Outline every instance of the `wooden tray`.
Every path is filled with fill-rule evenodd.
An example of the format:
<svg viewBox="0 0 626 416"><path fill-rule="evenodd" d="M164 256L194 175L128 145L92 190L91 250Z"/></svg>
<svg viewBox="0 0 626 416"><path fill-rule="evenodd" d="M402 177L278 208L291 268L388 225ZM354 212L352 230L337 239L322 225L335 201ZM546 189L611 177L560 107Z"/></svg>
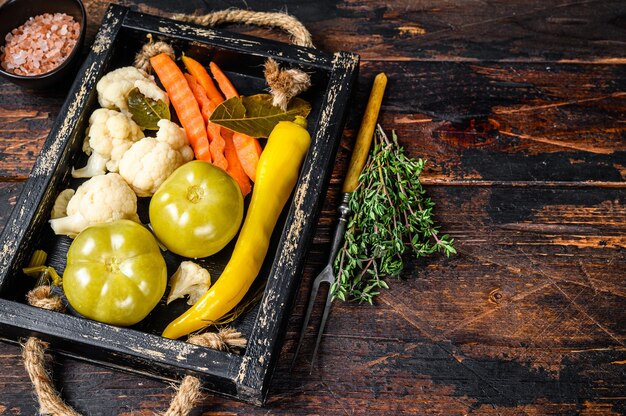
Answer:
<svg viewBox="0 0 626 416"><path fill-rule="evenodd" d="M352 88L357 76L359 57L354 54L341 52L330 55L316 50L195 26L132 11L113 4L108 10L89 54L46 141L28 180L1 237L0 266L0 338L12 343L33 335L51 343L53 350L76 358L165 380L178 380L185 375L198 376L208 390L258 405L263 404L274 365L279 352L293 298L298 288L303 263L329 179L344 123ZM86 160L81 148L90 113L98 107L95 85L102 75L117 67L131 65L135 54L145 42L147 33L153 34L155 40L165 40L174 46L179 56L182 52L206 64L213 59L227 72L243 95L257 93L267 88L262 75L262 64L266 57L272 57L284 66L300 67L312 75L313 87L302 97L311 102L313 110L308 119L312 144L302 168L298 184L277 225L265 263L256 284L267 282L262 299L257 307L232 324L248 338L248 346L241 356L159 337L161 330L186 307L183 301L166 307L163 300L145 320L130 328L120 328L79 317L31 307L25 303L25 294L35 283L21 272L36 248L49 252L49 263L62 273L65 266L65 254L71 239L54 236L47 221L55 198L62 189L79 184L70 175L72 165L82 166ZM204 261L214 278L218 277L229 257L232 244L221 253ZM180 259L170 253L165 254L170 276ZM140 218L145 219L147 201L140 201Z"/></svg>

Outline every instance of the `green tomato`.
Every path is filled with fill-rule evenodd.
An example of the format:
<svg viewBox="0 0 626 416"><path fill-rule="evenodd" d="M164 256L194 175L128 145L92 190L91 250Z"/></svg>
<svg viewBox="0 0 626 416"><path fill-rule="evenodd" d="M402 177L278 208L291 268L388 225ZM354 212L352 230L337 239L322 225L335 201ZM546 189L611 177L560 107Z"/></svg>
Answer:
<svg viewBox="0 0 626 416"><path fill-rule="evenodd" d="M243 216L243 198L238 185L225 171L207 162L196 160L187 163L177 169L165 180L152 197L149 208L149 215L152 228L158 239L171 251L184 257L193 258L207 257L216 253L226 246L236 234L241 224Z"/></svg>
<svg viewBox="0 0 626 416"><path fill-rule="evenodd" d="M165 262L155 239L149 231L138 223L128 220L119 220L89 227L79 234L71 244L67 254L67 264L63 276L63 288L70 305L83 316L105 323L122 326L132 325L142 320L157 304L165 292L167 281L167 271Z"/></svg>

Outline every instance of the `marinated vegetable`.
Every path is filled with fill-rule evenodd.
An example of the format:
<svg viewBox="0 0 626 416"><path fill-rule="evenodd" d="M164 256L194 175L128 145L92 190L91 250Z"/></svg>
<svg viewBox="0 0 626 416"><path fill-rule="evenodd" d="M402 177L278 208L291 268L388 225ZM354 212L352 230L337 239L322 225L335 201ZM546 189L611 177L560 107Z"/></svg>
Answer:
<svg viewBox="0 0 626 416"><path fill-rule="evenodd" d="M209 289L211 282L210 273L203 267L191 261L183 261L177 270L170 279L169 285L171 288L167 300L167 304L179 298L188 297L187 304L192 305Z"/></svg>
<svg viewBox="0 0 626 416"><path fill-rule="evenodd" d="M191 91L187 82L182 72L171 58L165 52L151 58L150 63L164 86L170 98L176 112L186 132L197 159L202 160L211 161L208 138L204 122L197 102Z"/></svg>
<svg viewBox="0 0 626 416"><path fill-rule="evenodd" d="M196 160L185 164L173 172L158 189L150 201L149 214L151 225L156 236L171 252L190 258L197 258L209 256L221 250L236 234L243 218L243 198L238 186L226 172L206 162Z"/></svg>
<svg viewBox="0 0 626 416"><path fill-rule="evenodd" d="M106 171L117 172L120 160L125 152L137 141L144 137L143 131L129 116L114 110L101 108L94 111L89 120L89 126L83 149L90 156L87 164L84 168L72 170L72 176L76 178L88 178L97 175L106 173Z"/></svg>
<svg viewBox="0 0 626 416"><path fill-rule="evenodd" d="M162 119L158 123L159 129L155 137L146 137L133 144L124 154L119 164L119 173L139 197L150 197L175 169L194 158L193 151L189 145L184 130L174 123L166 119Z"/></svg>
<svg viewBox="0 0 626 416"><path fill-rule="evenodd" d="M153 78L143 71L131 66L116 69L108 73L102 77L96 86L99 104L104 108L115 109L119 110L125 114L130 115L128 104L128 96L133 89L137 88L143 96L156 102L161 101L169 106L169 99L166 93L158 87Z"/></svg>
<svg viewBox="0 0 626 416"><path fill-rule="evenodd" d="M152 234L145 227L126 219L90 227L80 233L72 243L67 254L67 264L63 277L63 287L66 297L73 308L85 317L109 324L123 326L132 325L142 320L154 308L165 292L167 277L166 265L159 248Z"/></svg>
<svg viewBox="0 0 626 416"><path fill-rule="evenodd" d="M54 233L74 237L89 226L121 219L127 219L138 222L137 207L137 198L135 194L119 174L113 173L95 176L82 184L72 196L72 190L64 190L57 198L50 223ZM67 204L64 210L63 205L67 200Z"/></svg>
<svg viewBox="0 0 626 416"><path fill-rule="evenodd" d="M305 120L298 116L295 122L279 122L271 133L260 159L257 172L257 178L244 224L240 233L231 258L219 279L194 306L167 326L162 336L175 339L198 330L216 321L231 310L241 301L256 278L259 272L269 247L269 241L277 220L297 181L301 164L308 150L311 138L305 127Z"/></svg>

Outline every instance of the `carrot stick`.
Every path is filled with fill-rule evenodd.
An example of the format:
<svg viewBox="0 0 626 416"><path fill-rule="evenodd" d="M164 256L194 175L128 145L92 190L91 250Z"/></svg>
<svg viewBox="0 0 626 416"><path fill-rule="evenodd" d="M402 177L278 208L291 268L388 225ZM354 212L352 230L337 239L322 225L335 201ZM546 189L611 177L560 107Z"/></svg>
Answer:
<svg viewBox="0 0 626 416"><path fill-rule="evenodd" d="M182 60L189 73L194 76L197 81L204 89L209 99L218 105L224 101L224 97L217 88L215 84L206 70L205 67L195 60L187 56L183 55Z"/></svg>
<svg viewBox="0 0 626 416"><path fill-rule="evenodd" d="M193 94L182 72L171 58L164 53L155 56L150 59L151 64L161 82L165 88L181 123L186 133L197 159L201 160L210 161L211 157L208 139L204 121L198 103Z"/></svg>
<svg viewBox="0 0 626 416"><path fill-rule="evenodd" d="M211 102L207 95L205 91L198 82L196 78L192 75L186 72L184 75L193 94L199 104L201 113L204 119L205 123L208 123L212 110ZM210 142L210 136L209 139Z"/></svg>
<svg viewBox="0 0 626 416"><path fill-rule="evenodd" d="M229 161L225 155L225 145L226 147L225 139L222 134L224 130L220 126L210 122L207 126L207 131L210 138L211 136L211 141L209 146L214 165L219 167L227 171L229 166Z"/></svg>
<svg viewBox="0 0 626 416"><path fill-rule="evenodd" d="M233 141L237 154L239 160L244 171L249 178L254 182L256 181L256 170L262 150L258 141L254 138L241 133L235 132L233 135Z"/></svg>
<svg viewBox="0 0 626 416"><path fill-rule="evenodd" d="M214 62L210 62L209 66L212 74L218 84L220 89L227 99L240 96L239 95L231 82L219 67Z"/></svg>
<svg viewBox="0 0 626 416"><path fill-rule="evenodd" d="M225 143L225 155L228 162L228 167L227 171L235 180L238 184L244 197L251 191L251 186L250 181L239 161L233 140L232 134L229 130L223 136Z"/></svg>
<svg viewBox="0 0 626 416"><path fill-rule="evenodd" d="M185 73L185 77L193 94L200 105L202 115L206 124L206 129L209 141L209 149L212 161L213 164L225 170L228 168L228 162L224 155L225 142L222 136L220 126L214 124L209 121L210 115L217 106L208 97L205 91L193 75Z"/></svg>

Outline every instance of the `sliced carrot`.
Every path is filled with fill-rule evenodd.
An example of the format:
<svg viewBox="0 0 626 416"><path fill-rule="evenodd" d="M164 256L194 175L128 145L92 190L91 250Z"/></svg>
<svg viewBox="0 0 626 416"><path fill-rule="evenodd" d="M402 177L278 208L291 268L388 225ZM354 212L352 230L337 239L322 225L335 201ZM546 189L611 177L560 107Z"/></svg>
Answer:
<svg viewBox="0 0 626 416"><path fill-rule="evenodd" d="M174 61L164 52L151 58L150 62L158 77L165 88L188 138L197 159L201 160L210 161L211 157L207 133L199 105L193 94L185 77Z"/></svg>
<svg viewBox="0 0 626 416"><path fill-rule="evenodd" d="M231 82L228 78L218 66L214 62L210 62L209 66L211 73L217 82L221 91L227 99L234 97L238 97L239 95Z"/></svg>
<svg viewBox="0 0 626 416"><path fill-rule="evenodd" d="M238 157L243 169L248 177L254 182L256 181L256 170L262 150L260 145L257 139L238 132L234 132L233 137L233 141Z"/></svg>
<svg viewBox="0 0 626 416"><path fill-rule="evenodd" d="M229 163L228 159L225 156L225 145L226 147L225 139L222 134L223 130L220 126L213 123L209 123L207 127L207 131L210 138L211 136L210 150L214 165L228 171Z"/></svg>
<svg viewBox="0 0 626 416"><path fill-rule="evenodd" d="M206 123L207 134L209 138L209 150L211 154L211 159L213 164L227 171L228 169L228 161L224 155L224 148L226 145L222 136L223 130L219 125L210 122L209 119L216 106L214 102L210 100L205 91L193 75L189 74L185 74L189 87L198 101L203 116Z"/></svg>
<svg viewBox="0 0 626 416"><path fill-rule="evenodd" d="M251 186L250 181L239 161L233 140L230 130L227 134L226 132L223 137L225 141L225 155L228 162L228 167L227 171L238 184L244 197L251 191Z"/></svg>
<svg viewBox="0 0 626 416"><path fill-rule="evenodd" d="M209 149L212 163L217 166L225 170L228 168L228 162L224 154L225 143L222 135L220 126L210 122L209 120L211 114L216 107L215 103L210 100L207 95L206 92L193 75L185 73L185 77L193 94L200 105L202 115L206 124L206 129L209 141Z"/></svg>
<svg viewBox="0 0 626 416"><path fill-rule="evenodd" d="M205 123L208 123L211 114L213 109L211 102L205 91L194 76L186 72L184 75L194 96L199 104L201 113L204 119Z"/></svg>
<svg viewBox="0 0 626 416"><path fill-rule="evenodd" d="M187 56L183 55L182 60L189 73L194 76L197 81L204 89L209 99L219 105L224 99L223 95L220 92L211 78L204 66L195 60Z"/></svg>

